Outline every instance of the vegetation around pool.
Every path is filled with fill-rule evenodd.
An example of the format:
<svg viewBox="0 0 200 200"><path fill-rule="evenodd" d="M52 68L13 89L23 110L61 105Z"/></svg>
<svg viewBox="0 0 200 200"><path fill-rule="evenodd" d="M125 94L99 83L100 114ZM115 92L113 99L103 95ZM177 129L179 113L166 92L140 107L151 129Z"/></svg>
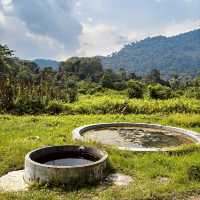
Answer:
<svg viewBox="0 0 200 200"><path fill-rule="evenodd" d="M110 166L110 170L114 170L132 176L134 181L130 186L123 188L112 185L101 185L93 187L89 187L78 190L71 190L68 188L49 188L45 187L41 188L35 187L29 192L0 194L0 199L32 200L45 200L50 199L54 200L65 199L97 199L101 200L122 199L171 199L176 197L180 199L184 199L188 196L199 193L200 189L200 147L192 145L187 147L184 147L175 152L169 153L137 153L125 151L121 151L113 148L90 143L90 145L104 148L109 154ZM0 115L0 175L3 175L10 171L23 168L25 154L31 150L47 145L74 144L71 133L74 128L87 124L91 124L103 122L138 122L157 123L161 124L181 127L200 132L200 115L196 114L181 114L165 115L158 114L154 115L94 115L44 116L22 116Z"/></svg>

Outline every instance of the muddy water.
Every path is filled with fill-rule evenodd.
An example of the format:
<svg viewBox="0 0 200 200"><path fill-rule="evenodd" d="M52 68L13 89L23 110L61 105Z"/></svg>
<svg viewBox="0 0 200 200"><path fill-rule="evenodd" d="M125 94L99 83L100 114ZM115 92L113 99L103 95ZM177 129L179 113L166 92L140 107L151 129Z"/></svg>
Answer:
<svg viewBox="0 0 200 200"><path fill-rule="evenodd" d="M84 133L84 137L88 140L90 140L100 142L104 144L114 145L122 147L145 148L153 148L151 147L159 148L174 147L185 144L190 144L194 142L189 138L178 133L166 131L161 129L142 128L134 127L109 127L111 128L101 129L96 129L88 131Z"/></svg>

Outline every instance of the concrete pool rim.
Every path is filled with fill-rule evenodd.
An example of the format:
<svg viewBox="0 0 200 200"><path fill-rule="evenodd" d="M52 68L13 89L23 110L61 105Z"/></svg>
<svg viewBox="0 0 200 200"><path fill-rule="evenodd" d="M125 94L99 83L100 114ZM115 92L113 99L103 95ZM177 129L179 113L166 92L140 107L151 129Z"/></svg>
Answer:
<svg viewBox="0 0 200 200"><path fill-rule="evenodd" d="M100 149L93 147L88 146L72 145L62 145L58 146L48 146L36 149L28 153L25 157L24 181L28 184L38 183L43 184L55 182L59 184L79 183L85 184L84 183L96 182L102 179L104 175L104 170L106 169L108 154L104 151ZM45 164L35 161L38 158L45 156L49 156L53 153L58 153L59 149L61 152L59 153L68 153L78 151L76 152L82 151L82 153L89 153L92 155L97 157L97 161L91 163L78 165L68 166L69 165L63 166L51 165Z"/></svg>
<svg viewBox="0 0 200 200"><path fill-rule="evenodd" d="M57 169L62 168L60 169L65 168L76 168L87 167L95 165L97 165L102 162L106 160L108 158L108 154L104 151L93 147L89 147L76 145L59 145L61 146L57 145L59 146L47 146L35 149L36 150L33 150L27 154L26 153L25 160L33 164L43 167L54 168L59 168ZM59 166L53 165L43 164L39 162L37 162L31 159L30 156L33 154L38 153L42 150L43 150L47 149L46 150L50 148L60 148L64 147L83 147L89 149L94 149L98 151L102 154L102 158L98 160L93 162L94 163L80 165L70 166Z"/></svg>
<svg viewBox="0 0 200 200"><path fill-rule="evenodd" d="M73 130L72 135L73 139L76 140L85 141L85 138L83 137L84 133L90 130L96 129L99 128L118 127L136 127L147 128L160 129L168 131L173 131L191 139L194 143L195 144L200 144L200 133L199 133L181 128L171 126L167 126L158 124L140 123L120 122L114 122L112 123L100 123L87 125L79 127ZM125 147L117 146L119 150L124 150L140 152L146 151L147 152L156 151L154 152L161 151L169 151L176 148L178 147L159 148L153 148L155 147L149 148L145 148L138 147L140 148Z"/></svg>

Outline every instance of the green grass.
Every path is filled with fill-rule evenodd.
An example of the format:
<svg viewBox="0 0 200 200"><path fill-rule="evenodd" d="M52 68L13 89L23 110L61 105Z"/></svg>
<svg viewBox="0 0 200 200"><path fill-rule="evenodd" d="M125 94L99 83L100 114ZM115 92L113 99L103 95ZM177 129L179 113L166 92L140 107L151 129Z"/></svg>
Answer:
<svg viewBox="0 0 200 200"><path fill-rule="evenodd" d="M112 93L110 94L105 94L101 93L94 95L86 95L80 96L78 101L74 103L70 104L66 104L63 108L63 112L67 114L120 114L118 113L125 114L148 114L163 113L167 114L174 113L193 113L200 114L200 100L195 99L183 98L176 98L164 100L142 99L128 99L127 95Z"/></svg>
<svg viewBox="0 0 200 200"><path fill-rule="evenodd" d="M102 146L109 154L109 159L112 166L117 172L122 172L133 177L134 181L129 187L123 188L111 185L100 185L96 187L88 187L73 191L70 191L65 188L35 188L28 192L18 193L9 193L0 194L0 199L25 200L42 200L51 199L55 200L66 199L75 199L79 200L82 199L119 200L127 200L131 199L135 200L164 199L172 199L173 196L183 200L185 196L200 192L200 182L194 180L189 178L187 173L189 168L194 165L200 166L200 147L191 146L182 148L176 153L139 153L124 151L120 151L114 148ZM82 125L103 122L141 122L156 123L182 127L200 132L200 115L196 114L181 114L163 115L159 114L153 115L116 115L84 115L34 116L22 116L0 115L0 175L3 175L10 171L23 168L24 157L27 152L35 148L50 145L73 144L71 133L73 129ZM168 182L162 182L161 177L168 178Z"/></svg>
<svg viewBox="0 0 200 200"><path fill-rule="evenodd" d="M50 114L57 114L61 113L66 114L73 114L71 115L78 114L152 114L161 113L165 114L180 113L191 113L200 114L200 100L190 98L186 98L182 97L163 100L158 100L146 98L142 99L129 99L124 91L120 92L109 90L103 93L98 93L91 95L80 95L77 102L71 103L67 103L60 101L55 100L50 102L46 105L45 103L41 108L41 104L37 105L37 103L28 105L26 107L23 105L19 105L9 111L12 114L45 114L43 113ZM4 112L0 110L0 113Z"/></svg>

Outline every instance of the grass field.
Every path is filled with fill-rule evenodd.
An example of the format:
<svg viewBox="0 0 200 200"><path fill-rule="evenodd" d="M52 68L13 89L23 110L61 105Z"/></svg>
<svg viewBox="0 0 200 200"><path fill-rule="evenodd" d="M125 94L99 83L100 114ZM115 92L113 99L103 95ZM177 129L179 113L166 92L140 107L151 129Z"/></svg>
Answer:
<svg viewBox="0 0 200 200"><path fill-rule="evenodd" d="M13 110L8 111L12 114L16 114L18 115L25 114L60 114L60 113L69 115L80 114L151 114L162 113L166 114L179 113L191 113L200 114L200 100L192 98L188 98L182 97L163 100L157 100L146 97L143 99L129 99L126 94L125 91L119 92L111 90L106 90L108 91L96 93L92 95L79 95L78 100L73 103L68 103L60 101L53 100L42 104L43 105L41 108L41 104L33 103L26 105L23 104ZM0 110L0 113L3 113L3 111Z"/></svg>
<svg viewBox="0 0 200 200"><path fill-rule="evenodd" d="M176 98L164 100L142 99L128 99L125 95L113 94L112 95L108 94L100 94L98 95L85 95L80 97L78 101L72 104L65 104L63 111L68 114L120 114L118 113L125 114L148 114L163 113L167 114L174 113L195 113L200 114L200 100L195 99L181 98Z"/></svg>
<svg viewBox="0 0 200 200"><path fill-rule="evenodd" d="M120 199L124 200L135 199L172 199L172 197L182 199L193 194L200 192L200 181L192 179L188 176L188 170L192 165L200 166L200 148L192 146L182 148L176 153L139 153L120 151L114 148L100 146L109 152L109 159L112 166L117 172L122 172L133 177L134 181L131 185L126 188L122 188L111 185L100 185L96 187L90 187L72 191L66 189L68 188L57 189L59 188L35 188L28 192L20 193L0 194L0 199L28 200L33 199L38 200L53 199L57 200L64 199L96 199L107 200ZM23 168L24 157L27 152L37 147L41 147L47 145L72 144L71 133L74 128L85 124L89 124L101 122L144 122L165 124L182 127L200 132L200 115L194 114L183 114L163 115L158 114L154 115L70 115L66 116L62 115L56 116L22 116L0 115L0 175L3 175L10 171ZM164 178L167 179L167 182L161 180Z"/></svg>

